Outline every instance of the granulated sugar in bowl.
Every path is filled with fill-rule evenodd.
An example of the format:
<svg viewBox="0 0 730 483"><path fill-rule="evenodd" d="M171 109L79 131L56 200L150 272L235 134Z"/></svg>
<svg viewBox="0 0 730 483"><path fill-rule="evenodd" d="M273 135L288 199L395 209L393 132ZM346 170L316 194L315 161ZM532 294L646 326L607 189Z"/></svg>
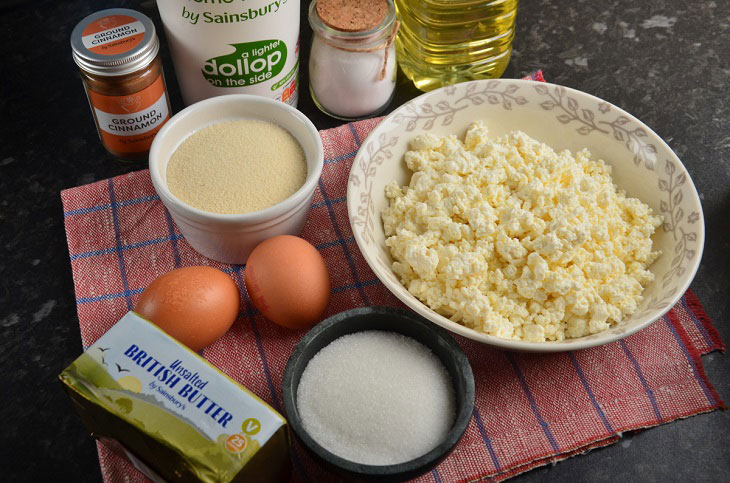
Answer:
<svg viewBox="0 0 730 483"><path fill-rule="evenodd" d="M315 459L345 479L375 478L401 481L417 477L433 469L453 451L469 425L474 408L475 388L473 373L469 361L460 346L442 329L411 312L399 308L366 306L334 314L316 325L298 342L287 362L282 383L282 400L287 419L296 437Z"/></svg>
<svg viewBox="0 0 730 483"><path fill-rule="evenodd" d="M310 361L303 373L297 391L297 404L304 428L315 441L332 453L353 462L370 465L392 465L412 460L429 452L442 442L453 426L456 410L453 382L441 361L425 346L412 338L392 332L376 331L364 331L342 336L319 351Z"/></svg>

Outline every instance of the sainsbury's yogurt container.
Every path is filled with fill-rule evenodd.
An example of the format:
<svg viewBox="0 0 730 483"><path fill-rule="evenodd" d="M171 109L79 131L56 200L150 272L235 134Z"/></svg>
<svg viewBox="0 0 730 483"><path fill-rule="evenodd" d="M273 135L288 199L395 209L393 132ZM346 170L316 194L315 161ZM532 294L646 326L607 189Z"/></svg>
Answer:
<svg viewBox="0 0 730 483"><path fill-rule="evenodd" d="M187 105L214 96L229 94L253 94L275 99L296 107L298 99L299 33L300 0L220 0L214 1L156 0L165 30L183 100Z"/></svg>

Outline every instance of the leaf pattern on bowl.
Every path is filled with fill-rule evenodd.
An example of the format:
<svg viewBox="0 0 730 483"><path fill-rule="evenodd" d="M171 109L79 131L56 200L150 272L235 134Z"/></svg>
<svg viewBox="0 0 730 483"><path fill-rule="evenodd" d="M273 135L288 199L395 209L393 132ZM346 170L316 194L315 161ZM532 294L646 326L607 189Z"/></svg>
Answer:
<svg viewBox="0 0 730 483"><path fill-rule="evenodd" d="M611 127L614 138L619 141L625 141L625 145L628 150L634 154L634 164L639 165L643 162L645 167L650 170L653 170L656 162L656 155L657 151L656 146L645 141L647 134L645 130L640 126L633 129L626 127L629 120L626 116L620 115L613 122L599 121Z"/></svg>
<svg viewBox="0 0 730 483"><path fill-rule="evenodd" d="M590 134L591 132L596 131L607 133L608 131L601 128L595 122L596 117L593 111L590 109L580 107L578 101L574 98L566 94L566 89L561 86L555 86L552 90L547 86L541 85L537 85L533 87L537 93L542 96L547 96L549 99L539 104L545 110L556 110L563 112L557 115L556 119L563 124L568 124L575 120L582 125L577 128L577 132L584 135Z"/></svg>
<svg viewBox="0 0 730 483"><path fill-rule="evenodd" d="M656 162L656 146L646 141L647 135L646 130L640 126L633 127L628 117L624 115L619 115L612 120L599 119L599 116L608 114L611 110L611 105L604 101L598 103L598 117L592 109L580 105L576 99L568 94L566 89L561 86L555 86L537 85L533 87L539 95L549 98L540 103L540 107L545 110L559 112L556 116L557 121L567 125L575 121L580 125L575 129L579 134L587 135L595 131L606 134L612 133L613 137L618 141L624 142L626 147L634 155L634 162L637 166L643 162L646 169L653 170Z"/></svg>
<svg viewBox="0 0 730 483"><path fill-rule="evenodd" d="M666 198L660 202L660 210L664 217L663 231L672 233L675 242L674 251L674 257L671 263L670 270L663 275L663 287L667 286L677 277L684 275L686 263L694 258L697 252L696 247L697 233L693 231L686 231L682 223L684 219L684 210L681 204L684 198L682 188L687 180L687 175L683 172L676 176L676 166L671 160L665 160L665 171L667 178L658 180L658 189L666 194ZM687 216L687 223L693 224L699 217L699 213L693 212Z"/></svg>
<svg viewBox="0 0 730 483"><path fill-rule="evenodd" d="M391 149L399 141L397 136L388 137L385 132L377 137L377 144L371 141L360 147L366 150L368 157L362 157L353 166L349 180L349 184L358 188L358 196L359 202L356 214L350 213L352 227L360 227L364 235L364 240L368 245L375 242L372 232L376 217L372 197L373 178L377 172L377 168L387 159L391 159L393 155ZM362 181L359 179L362 174Z"/></svg>
<svg viewBox="0 0 730 483"><path fill-rule="evenodd" d="M440 126L449 126L453 121L456 113L472 105L479 105L485 102L494 105L501 105L504 109L511 110L513 105L525 105L529 101L523 96L515 95L520 88L517 84L506 84L502 90L498 89L500 83L496 81L490 81L485 84L483 89L479 90L477 83L468 83L463 95L451 103L445 100L441 100L436 103L410 101L404 105L402 110L394 114L392 122L396 124L406 123L405 131L410 132L416 129L420 121L425 121L419 129L430 130L438 119L442 120ZM456 86L450 86L444 89L447 95L452 96L457 92Z"/></svg>
<svg viewBox="0 0 730 483"><path fill-rule="evenodd" d="M679 289L678 284L664 291L659 295L651 297L644 305L643 309L637 312L632 315L633 318L642 318L658 312L666 312L670 307L670 305ZM615 332L619 334L623 332Z"/></svg>

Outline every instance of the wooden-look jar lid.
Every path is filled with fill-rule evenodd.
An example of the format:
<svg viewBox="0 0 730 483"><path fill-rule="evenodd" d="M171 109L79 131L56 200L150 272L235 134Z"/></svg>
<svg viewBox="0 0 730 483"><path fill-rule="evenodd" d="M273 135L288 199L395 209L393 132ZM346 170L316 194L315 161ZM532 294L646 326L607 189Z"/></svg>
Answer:
<svg viewBox="0 0 730 483"><path fill-rule="evenodd" d="M371 30L382 22L385 18L388 11L388 5L386 0L317 0L317 12L321 20L328 26L339 31L350 32L355 32Z"/></svg>

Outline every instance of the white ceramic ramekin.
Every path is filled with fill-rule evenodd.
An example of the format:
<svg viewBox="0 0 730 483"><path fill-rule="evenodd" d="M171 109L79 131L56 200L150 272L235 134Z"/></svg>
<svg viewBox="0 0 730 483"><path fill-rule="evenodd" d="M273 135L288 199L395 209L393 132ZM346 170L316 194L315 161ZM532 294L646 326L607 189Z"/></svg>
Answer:
<svg viewBox="0 0 730 483"><path fill-rule="evenodd" d="M150 175L155 189L188 243L197 251L207 257L220 262L238 264L244 263L255 246L265 239L282 234L298 234L303 228L314 191L317 185L323 165L323 149L320 136L314 125L304 114L282 102L254 95L226 95L208 99L191 105L171 118L157 134L150 149L149 162ZM169 160L181 142L195 131L216 123L239 119L253 119L270 121L289 131L299 142L306 156L307 176L304 185L286 200L263 210L244 214L219 214L200 210L185 203L172 194L166 182L166 171Z"/></svg>

